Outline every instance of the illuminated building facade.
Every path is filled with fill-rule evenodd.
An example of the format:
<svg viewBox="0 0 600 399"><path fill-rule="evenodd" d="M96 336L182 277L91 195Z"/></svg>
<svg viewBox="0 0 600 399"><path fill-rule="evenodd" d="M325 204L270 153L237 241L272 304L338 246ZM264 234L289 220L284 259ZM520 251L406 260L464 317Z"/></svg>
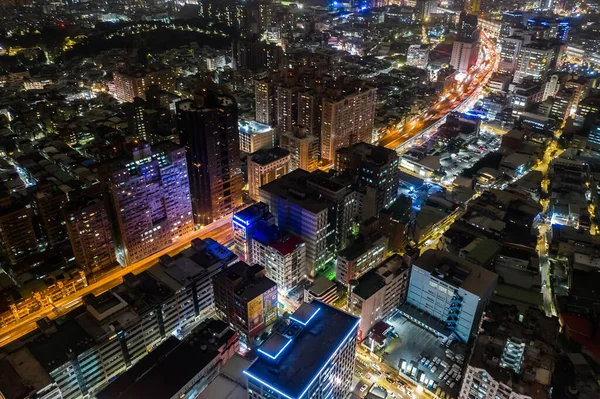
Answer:
<svg viewBox="0 0 600 399"><path fill-rule="evenodd" d="M502 73L506 73L510 74L514 73L517 66L518 57L523 43L523 39L519 37L502 37L499 42L500 49L499 58L498 71Z"/></svg>
<svg viewBox="0 0 600 399"><path fill-rule="evenodd" d="M192 203L195 224L206 225L223 216L233 212L242 205L242 178L240 154L240 138L238 129L237 104L234 98L228 95L209 92L203 96L198 96L193 100L185 100L177 103L177 113L180 144L186 147Z"/></svg>
<svg viewBox="0 0 600 399"><path fill-rule="evenodd" d="M282 133L280 137L280 146L290 152L290 171L301 169L311 172L317 170L319 158L319 138L308 133L306 128L299 126L295 126L292 131L288 132Z"/></svg>
<svg viewBox="0 0 600 399"><path fill-rule="evenodd" d="M114 73L115 95L119 101L128 102L133 102L136 96L145 100L146 92L150 87L155 85L168 92L173 92L175 88L175 78L173 73L170 69L163 67L159 67L152 69L147 69L120 71Z"/></svg>
<svg viewBox="0 0 600 399"><path fill-rule="evenodd" d="M38 251L38 243L34 229L31 209L19 202L14 202L8 199L0 199L0 230L0 238L4 251L10 262L14 264L25 257Z"/></svg>
<svg viewBox="0 0 600 399"><path fill-rule="evenodd" d="M274 147L275 133L273 129L268 125L253 121L240 120L238 124L240 147L240 151L250 154L263 149L269 149Z"/></svg>
<svg viewBox="0 0 600 399"><path fill-rule="evenodd" d="M141 144L133 148L130 159L110 164L106 179L117 220L118 238L117 260L124 265L130 265L168 247L193 230L193 219L185 149L169 141L156 145L152 150L148 144Z"/></svg>
<svg viewBox="0 0 600 399"><path fill-rule="evenodd" d="M260 187L273 181L287 174L290 169L290 154L288 150L278 147L268 149L264 149L250 155L247 162L248 168L248 183L249 197L258 202L259 196L258 192Z"/></svg>
<svg viewBox="0 0 600 399"><path fill-rule="evenodd" d="M267 222L267 224L274 224L274 219L272 215L269 211L268 205L259 201L258 203L252 205L239 212L235 213L232 219L232 225L234 241L234 250L241 260L251 263L251 252L250 243L259 221L263 220Z"/></svg>
<svg viewBox="0 0 600 399"><path fill-rule="evenodd" d="M336 280L346 286L349 284L350 280L357 279L380 264L387 257L388 237L375 232L374 236L368 237L360 237L352 244L339 253L336 262Z"/></svg>
<svg viewBox="0 0 600 399"><path fill-rule="evenodd" d="M213 287L215 307L218 316L240 334L241 340L249 344L267 328L273 324L278 318L278 295L276 283L266 277L266 269L258 264L252 266L240 261L223 270L213 278Z"/></svg>
<svg viewBox="0 0 600 399"><path fill-rule="evenodd" d="M248 370L243 372L248 376L248 398L253 399L298 399L321 398L344 398L351 392L356 352L356 345L359 320L355 317L333 307L317 301L301 305L290 317L290 325L280 333L275 333L264 342L258 350L259 357ZM277 370L276 374L271 370Z"/></svg>
<svg viewBox="0 0 600 399"><path fill-rule="evenodd" d="M407 54L407 60L406 65L407 65L423 69L426 69L428 64L429 58L429 45L414 44L409 46Z"/></svg>
<svg viewBox="0 0 600 399"><path fill-rule="evenodd" d="M346 90L339 89L330 93L323 99L321 137L321 159L334 162L337 149L361 142L371 143L374 123L375 109L376 89L368 87L358 87L353 89L349 86Z"/></svg>
<svg viewBox="0 0 600 399"><path fill-rule="evenodd" d="M543 43L532 43L522 47L519 54L517 65L514 76L514 83L522 83L526 77L532 78L535 81L543 81L550 70L555 54L555 48Z"/></svg>
<svg viewBox="0 0 600 399"><path fill-rule="evenodd" d="M255 100L255 118L257 122L271 126L276 122L276 109L275 86L267 77L266 79L254 80Z"/></svg>
<svg viewBox="0 0 600 399"><path fill-rule="evenodd" d="M108 268L116 264L116 260L110 221L101 193L89 190L78 193L74 200L68 203L65 209L65 215L66 227L77 264L87 271L97 271Z"/></svg>

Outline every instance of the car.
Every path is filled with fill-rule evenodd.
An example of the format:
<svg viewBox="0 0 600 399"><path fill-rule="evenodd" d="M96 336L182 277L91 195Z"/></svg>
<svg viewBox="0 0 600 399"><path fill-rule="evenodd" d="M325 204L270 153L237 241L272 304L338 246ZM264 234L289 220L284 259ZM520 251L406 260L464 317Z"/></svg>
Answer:
<svg viewBox="0 0 600 399"><path fill-rule="evenodd" d="M434 373L437 371L437 367L435 366L434 365L431 369L431 372Z"/></svg>
<svg viewBox="0 0 600 399"><path fill-rule="evenodd" d="M391 384L395 383L394 382L394 380L392 378L388 377L386 377L386 381Z"/></svg>
<svg viewBox="0 0 600 399"><path fill-rule="evenodd" d="M392 392L389 392L389 397L394 398L397 396Z"/></svg>
<svg viewBox="0 0 600 399"><path fill-rule="evenodd" d="M456 384L453 380L449 385L450 388L452 389Z"/></svg>
<svg viewBox="0 0 600 399"><path fill-rule="evenodd" d="M430 360L426 360L424 364L423 365L427 368L429 368L430 362Z"/></svg>
<svg viewBox="0 0 600 399"><path fill-rule="evenodd" d="M365 384L364 383L360 389L360 391L361 393L365 391L365 390L369 387Z"/></svg>

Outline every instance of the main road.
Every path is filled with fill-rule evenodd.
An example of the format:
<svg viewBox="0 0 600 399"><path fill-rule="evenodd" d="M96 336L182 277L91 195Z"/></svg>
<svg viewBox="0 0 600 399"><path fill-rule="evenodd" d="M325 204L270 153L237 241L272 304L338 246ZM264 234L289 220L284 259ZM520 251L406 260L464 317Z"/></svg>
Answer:
<svg viewBox="0 0 600 399"><path fill-rule="evenodd" d="M111 289L120 284L124 275L131 273L138 274L148 269L158 263L160 257L166 254L174 255L189 247L192 240L196 238L212 238L223 244L232 240L231 214L187 235L169 247L143 260L125 267L117 267L99 276L89 276L88 281L88 286L54 303L54 306L49 306L44 308L0 329L0 346L3 346L27 334L37 328L36 322L44 317L48 317L52 319L62 316L82 303L82 298L88 294L98 295Z"/></svg>
<svg viewBox="0 0 600 399"><path fill-rule="evenodd" d="M429 108L424 110L405 124L393 124L388 127L385 136L380 140L379 144L402 153L409 145L427 136L444 123L448 114L454 111L462 112L472 107L479 97L482 90L486 85L493 72L497 70L498 58L494 45L483 32L481 36L482 51L477 63L466 75L461 81L457 80L447 93Z"/></svg>

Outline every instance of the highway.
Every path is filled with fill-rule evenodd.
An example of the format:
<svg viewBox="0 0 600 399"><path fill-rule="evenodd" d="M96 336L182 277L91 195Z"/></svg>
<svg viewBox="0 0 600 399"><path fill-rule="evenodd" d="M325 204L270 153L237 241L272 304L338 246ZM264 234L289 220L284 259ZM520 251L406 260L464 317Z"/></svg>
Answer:
<svg viewBox="0 0 600 399"><path fill-rule="evenodd" d="M124 275L131 273L138 274L158 263L159 257L166 254L174 255L190 246L190 242L196 238L211 238L223 244L232 239L231 214L213 223L191 233L169 247L143 260L126 267L117 267L99 276L88 276L88 286L81 290L54 303L53 307L46 307L21 319L15 323L6 326L0 329L0 346L4 346L36 329L36 321L46 316L52 319L62 316L81 304L83 296L90 294L98 295L111 289L120 284Z"/></svg>
<svg viewBox="0 0 600 399"><path fill-rule="evenodd" d="M447 116L452 112L462 112L472 107L479 97L481 91L486 85L492 73L497 70L498 59L494 45L483 32L481 38L483 56L479 57L477 65L473 67L462 81L457 81L453 88L428 109L426 109L403 125L394 123L387 128L387 134L380 140L379 144L402 153L406 148L422 139L426 138L445 122Z"/></svg>

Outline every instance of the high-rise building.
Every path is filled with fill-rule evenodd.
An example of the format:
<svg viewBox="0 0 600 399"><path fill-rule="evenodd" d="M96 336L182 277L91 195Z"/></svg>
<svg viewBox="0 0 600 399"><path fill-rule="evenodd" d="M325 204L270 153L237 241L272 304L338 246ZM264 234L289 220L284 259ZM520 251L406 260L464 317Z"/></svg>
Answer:
<svg viewBox="0 0 600 399"><path fill-rule="evenodd" d="M345 89L338 89L329 91L327 96L323 98L321 137L321 158L333 162L335 158L336 151L340 148L361 142L371 143L374 124L376 89L365 86L359 81L357 86L347 85Z"/></svg>
<svg viewBox="0 0 600 399"><path fill-rule="evenodd" d="M283 60L283 49L275 43L267 43L262 41L257 38L246 38L248 39L236 40L232 42L233 69L247 69L253 72L257 72L271 70L278 70Z"/></svg>
<svg viewBox="0 0 600 399"><path fill-rule="evenodd" d="M129 159L118 160L107 165L105 177L116 216L118 235L117 259L121 264L130 265L168 247L193 230L193 220L185 149L178 146L171 142L162 142L151 149L148 144L142 143L133 148Z"/></svg>
<svg viewBox="0 0 600 399"><path fill-rule="evenodd" d="M375 232L370 235L365 237L359 236L354 243L348 246L338 254L336 264L336 280L342 284L347 286L351 280L357 279L380 264L387 257L388 237L377 232Z"/></svg>
<svg viewBox="0 0 600 399"><path fill-rule="evenodd" d="M560 83L559 76L557 75L552 75L549 80L545 83L541 101L544 101L550 97L554 97L558 91L560 87Z"/></svg>
<svg viewBox="0 0 600 399"><path fill-rule="evenodd" d="M276 146L275 148L260 150L248 157L248 176L249 196L257 202L259 197L258 192L260 187L273 181L287 174L290 170L290 151Z"/></svg>
<svg viewBox="0 0 600 399"><path fill-rule="evenodd" d="M275 136L274 129L265 124L253 121L240 120L238 124L240 146L240 150L248 154L256 152L262 149L269 149L274 147L275 141Z"/></svg>
<svg viewBox="0 0 600 399"><path fill-rule="evenodd" d="M390 207L398 196L399 178L399 158L396 151L380 146L363 143L359 143L350 147L338 149L336 156L335 169L340 172L359 181L363 185L369 188L363 202L363 219L367 219L373 216L377 217L382 209ZM372 195L370 190L375 191Z"/></svg>
<svg viewBox="0 0 600 399"><path fill-rule="evenodd" d="M297 123L305 129L306 129L307 133L318 138L320 138L321 133L322 103L323 96L318 91L316 92L310 90L306 90L298 93L298 112Z"/></svg>
<svg viewBox="0 0 600 399"><path fill-rule="evenodd" d="M450 65L460 73L466 73L472 67L476 65L479 54L479 40L471 38L457 38L453 44Z"/></svg>
<svg viewBox="0 0 600 399"><path fill-rule="evenodd" d="M302 304L290 317L290 325L285 329L272 335L258 349L258 358L250 368L244 372L248 377L248 397L254 399L274 399L344 398L352 391L352 378L356 353L357 330L359 322L357 318L324 303L314 301Z"/></svg>
<svg viewBox="0 0 600 399"><path fill-rule="evenodd" d="M416 18L422 22L429 22L431 18L431 14L437 13L437 1L433 0L417 0L416 3Z"/></svg>
<svg viewBox="0 0 600 399"><path fill-rule="evenodd" d="M555 55L556 49L549 44L548 42L538 41L523 46L520 51L514 76L514 83L522 83L525 78L530 78L536 81L544 81L548 72L550 71Z"/></svg>
<svg viewBox="0 0 600 399"><path fill-rule="evenodd" d="M137 139L147 141L150 139L148 129L148 119L146 116L146 101L138 97L134 98L132 103L126 105L125 110L127 115L129 132Z"/></svg>
<svg viewBox="0 0 600 399"><path fill-rule="evenodd" d="M39 216L40 222L47 244L51 247L55 247L64 242L68 239L67 231L65 227L65 220L63 210L69 199L66 193L53 184L52 186L40 188L34 196L36 211Z"/></svg>
<svg viewBox="0 0 600 399"><path fill-rule="evenodd" d="M500 49L499 54L499 58L498 71L502 73L506 73L511 74L515 72L517 65L518 58L524 39L520 37L514 36L509 37L504 37L500 38L499 43Z"/></svg>
<svg viewBox="0 0 600 399"><path fill-rule="evenodd" d="M408 47L406 66L407 65L423 69L426 69L428 64L429 58L429 45L421 44L415 44Z"/></svg>
<svg viewBox="0 0 600 399"><path fill-rule="evenodd" d="M242 180L237 111L237 105L235 99L228 95L211 92L191 100L180 101L177 106L178 126L180 144L186 147L190 186L194 216L194 223L199 224L208 224L221 217L236 210L242 203Z"/></svg>
<svg viewBox="0 0 600 399"><path fill-rule="evenodd" d="M38 243L34 228L31 209L24 204L18 201L13 201L9 198L1 198L0 203L0 241L4 249L4 252L13 265L25 257L38 251Z"/></svg>
<svg viewBox="0 0 600 399"><path fill-rule="evenodd" d="M136 69L132 68L127 70L114 72L115 97L120 101L132 102L137 97L145 99L147 89L151 86L156 85L167 92L173 92L175 88L175 78L172 70L163 66L156 66L144 69Z"/></svg>
<svg viewBox="0 0 600 399"><path fill-rule="evenodd" d="M275 85L268 77L254 81L255 107L255 118L257 122L272 126L274 125L277 119L276 116L276 108Z"/></svg>
<svg viewBox="0 0 600 399"><path fill-rule="evenodd" d="M575 100L575 90L571 89L561 89L554 96L549 116L561 124L569 116Z"/></svg>
<svg viewBox="0 0 600 399"><path fill-rule="evenodd" d="M409 319L414 320L423 325L423 312L431 316L425 327L438 336L453 336L462 342L468 342L476 332L484 310L492 296L498 279L496 274L484 268L471 263L451 253L437 250L428 250L413 263L412 267L407 299L404 305L400 306L400 311Z"/></svg>
<svg viewBox="0 0 600 399"><path fill-rule="evenodd" d="M292 130L292 127L298 124L298 96L300 89L299 87L292 84L280 84L275 88L276 98L277 126L279 131L283 132Z"/></svg>
<svg viewBox="0 0 600 399"><path fill-rule="evenodd" d="M309 134L307 130L301 126L295 126L291 131L281 134L280 139L280 146L290 152L290 171L298 169L306 170L310 172L314 171L318 168L319 152L319 141L318 137Z"/></svg>
<svg viewBox="0 0 600 399"><path fill-rule="evenodd" d="M93 188L76 193L73 200L66 205L65 212L66 227L77 264L89 272L93 272L109 268L117 263L111 228L111 224L105 204L102 197L102 193Z"/></svg>
<svg viewBox="0 0 600 399"><path fill-rule="evenodd" d="M277 285L279 291L285 295L306 278L306 245L300 238L292 234L283 231L273 224L269 224L265 221L260 221L250 241L251 251L251 264L257 263L265 268L267 277L274 281Z"/></svg>
<svg viewBox="0 0 600 399"><path fill-rule="evenodd" d="M367 273L358 279L358 284L351 292L351 297L350 312L360 317L359 340L365 339L373 326L380 321L387 319L405 299L408 291L408 281L410 270L411 269L404 265L402 257L398 254L394 254L380 265Z"/></svg>
<svg viewBox="0 0 600 399"><path fill-rule="evenodd" d="M259 221L264 221L270 225L275 224L273 216L269 211L268 205L262 202L258 202L234 214L232 219L232 223L234 242L234 251L242 261L252 263L251 242Z"/></svg>
<svg viewBox="0 0 600 399"><path fill-rule="evenodd" d="M213 285L215 308L219 317L230 324L238 333L243 342L252 344L253 340L278 319L278 302L277 285L267 277L265 268L259 265L250 266L240 261L223 270L213 278Z"/></svg>

